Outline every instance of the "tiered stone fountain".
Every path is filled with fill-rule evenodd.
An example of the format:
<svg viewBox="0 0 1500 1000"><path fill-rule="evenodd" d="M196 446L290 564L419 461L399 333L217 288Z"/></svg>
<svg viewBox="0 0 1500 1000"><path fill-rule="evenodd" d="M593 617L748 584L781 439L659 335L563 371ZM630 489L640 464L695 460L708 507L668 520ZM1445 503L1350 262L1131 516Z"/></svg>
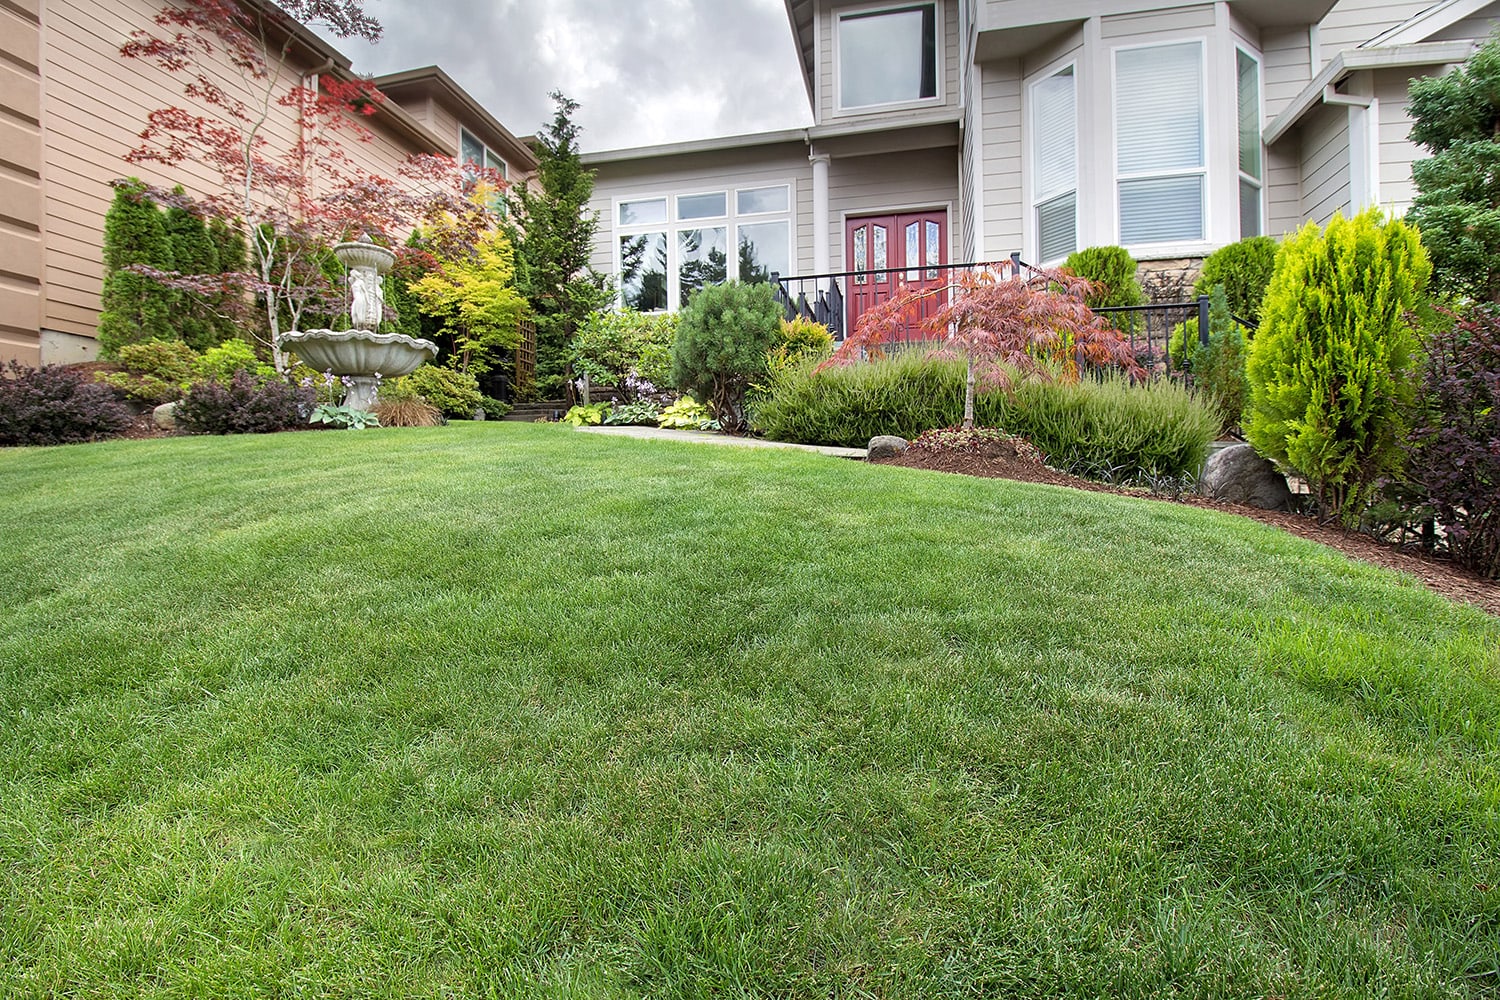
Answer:
<svg viewBox="0 0 1500 1000"><path fill-rule="evenodd" d="M437 356L438 346L430 341L399 334L376 333L384 313L383 275L389 272L395 261L395 253L364 238L358 241L339 244L332 251L349 270L351 330L339 331L323 329L286 333L281 344L313 369L349 379L349 388L343 403L351 409L367 410L373 405L379 380L404 376Z"/></svg>

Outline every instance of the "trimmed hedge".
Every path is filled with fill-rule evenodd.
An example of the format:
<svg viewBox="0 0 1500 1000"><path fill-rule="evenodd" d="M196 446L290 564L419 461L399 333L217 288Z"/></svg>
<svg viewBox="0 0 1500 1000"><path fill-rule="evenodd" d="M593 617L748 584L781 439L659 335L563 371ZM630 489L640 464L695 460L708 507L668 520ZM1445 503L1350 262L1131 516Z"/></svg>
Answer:
<svg viewBox="0 0 1500 1000"><path fill-rule="evenodd" d="M1219 427L1217 415L1175 382L1136 387L1118 378L1074 383L1023 381L1009 393L997 387L981 389L976 398L976 423L1028 438L1047 455L1050 465L1082 476L1122 478L1197 474ZM815 372L807 364L776 374L753 408L757 428L772 440L862 448L875 435L892 434L911 439L928 430L957 425L963 417L964 369L962 362L934 360L912 356Z"/></svg>

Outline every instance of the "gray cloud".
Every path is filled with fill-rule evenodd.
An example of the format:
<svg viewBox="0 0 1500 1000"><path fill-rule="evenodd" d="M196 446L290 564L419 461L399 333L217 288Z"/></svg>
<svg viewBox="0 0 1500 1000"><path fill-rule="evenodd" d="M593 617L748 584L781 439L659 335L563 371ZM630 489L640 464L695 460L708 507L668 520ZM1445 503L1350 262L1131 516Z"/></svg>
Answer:
<svg viewBox="0 0 1500 1000"><path fill-rule="evenodd" d="M376 75L437 63L517 135L533 132L551 117L550 91L560 90L579 103L584 149L617 148L807 125L810 118L783 0L367 0L367 10L384 24L385 37L376 47L333 39L360 72Z"/></svg>

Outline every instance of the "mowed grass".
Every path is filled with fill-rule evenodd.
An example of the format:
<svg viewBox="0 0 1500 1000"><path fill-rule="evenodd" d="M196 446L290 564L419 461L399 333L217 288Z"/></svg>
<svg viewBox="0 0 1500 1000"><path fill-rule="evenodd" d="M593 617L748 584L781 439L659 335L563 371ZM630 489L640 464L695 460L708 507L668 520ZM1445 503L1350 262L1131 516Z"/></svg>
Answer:
<svg viewBox="0 0 1500 1000"><path fill-rule="evenodd" d="M213 997L1485 997L1500 988L1500 623L1395 576L1254 523L1168 504L771 452L598 438L555 427L489 423L436 429L130 442L0 454L0 996Z"/></svg>

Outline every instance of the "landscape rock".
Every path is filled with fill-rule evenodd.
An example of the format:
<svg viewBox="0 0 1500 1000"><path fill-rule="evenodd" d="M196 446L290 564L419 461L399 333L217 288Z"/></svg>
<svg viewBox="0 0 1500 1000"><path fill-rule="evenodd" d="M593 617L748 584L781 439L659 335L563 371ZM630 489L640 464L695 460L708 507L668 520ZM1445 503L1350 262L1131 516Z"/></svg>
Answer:
<svg viewBox="0 0 1500 1000"><path fill-rule="evenodd" d="M1217 500L1251 506L1266 510L1283 511L1292 509L1293 496L1284 477L1271 462L1261 457L1247 444L1237 444L1222 449L1211 455L1206 464L1199 485L1201 493Z"/></svg>
<svg viewBox="0 0 1500 1000"><path fill-rule="evenodd" d="M898 436L886 435L880 435L870 439L868 446L868 459L873 461L893 457L906 451L908 447L907 440Z"/></svg>
<svg viewBox="0 0 1500 1000"><path fill-rule="evenodd" d="M175 415L177 403L170 402L156 406L152 412L152 419L155 426L164 430L174 430L178 427Z"/></svg>

